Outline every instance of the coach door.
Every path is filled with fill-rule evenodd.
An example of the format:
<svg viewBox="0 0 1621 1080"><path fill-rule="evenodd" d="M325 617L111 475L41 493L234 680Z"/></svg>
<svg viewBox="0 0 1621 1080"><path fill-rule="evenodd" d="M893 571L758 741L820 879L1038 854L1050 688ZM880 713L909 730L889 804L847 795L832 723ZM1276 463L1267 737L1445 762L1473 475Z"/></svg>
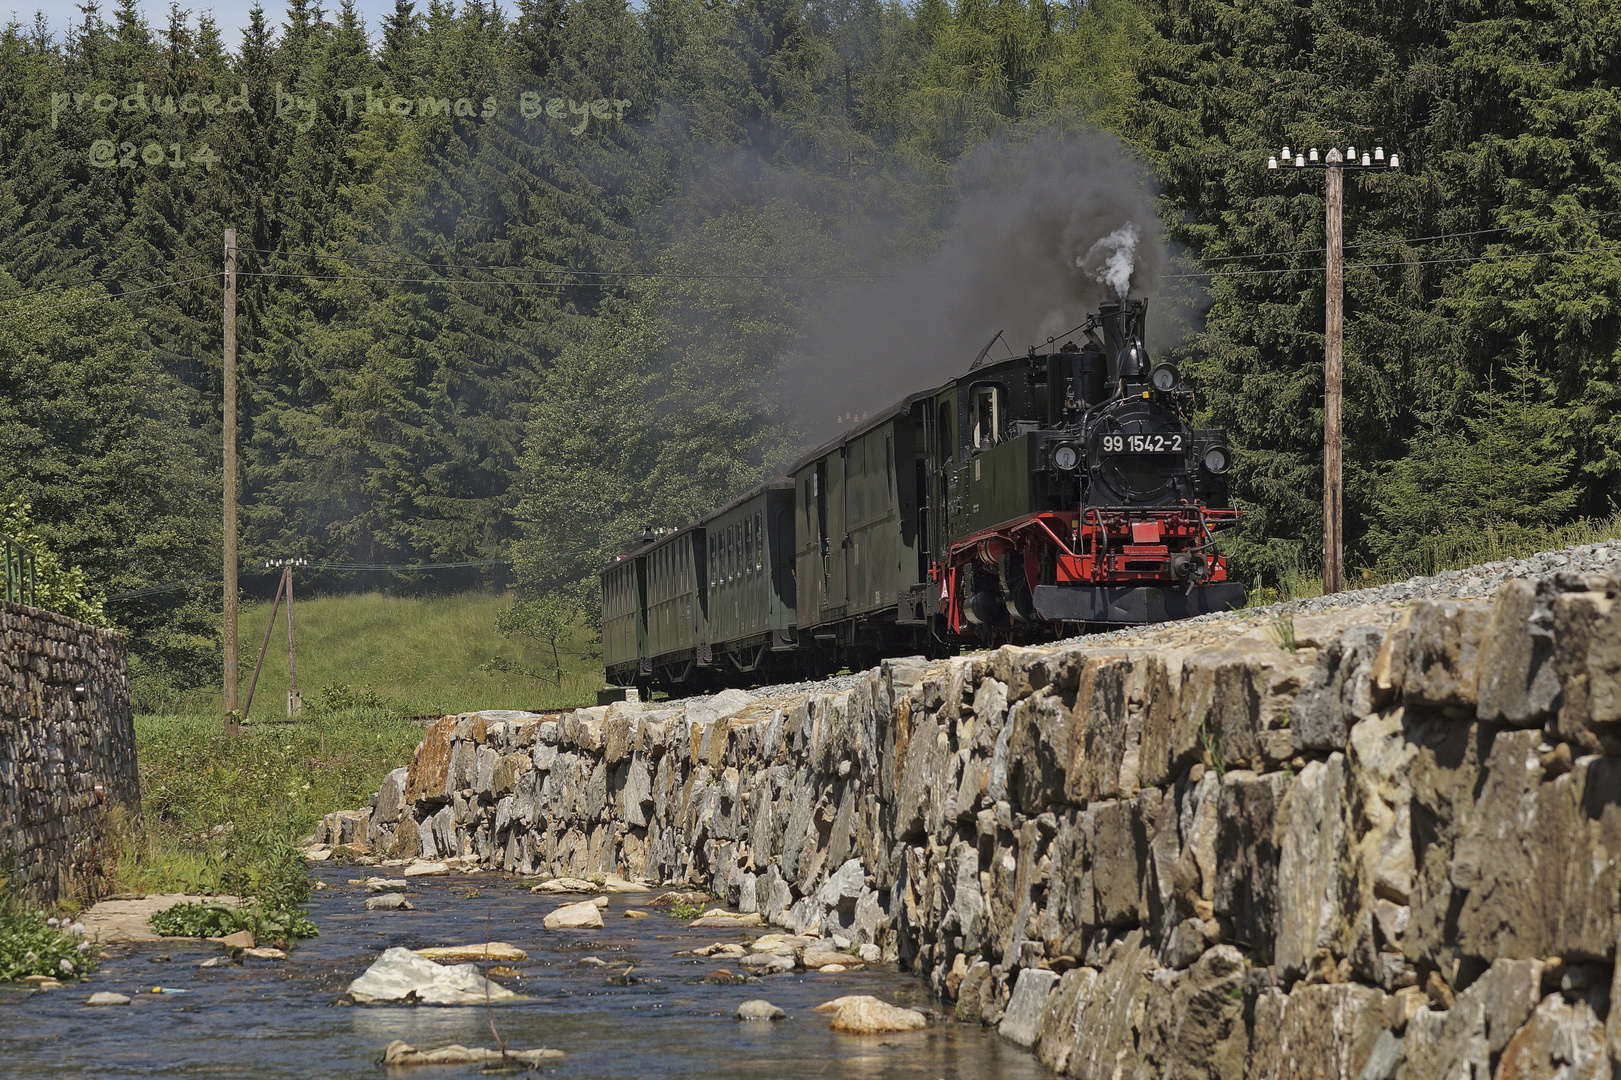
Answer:
<svg viewBox="0 0 1621 1080"><path fill-rule="evenodd" d="M838 451L827 458L828 472L827 529L825 550L828 556L828 586L826 603L828 607L843 609L848 604L849 564L848 501L849 488L847 470L848 446L841 446Z"/></svg>

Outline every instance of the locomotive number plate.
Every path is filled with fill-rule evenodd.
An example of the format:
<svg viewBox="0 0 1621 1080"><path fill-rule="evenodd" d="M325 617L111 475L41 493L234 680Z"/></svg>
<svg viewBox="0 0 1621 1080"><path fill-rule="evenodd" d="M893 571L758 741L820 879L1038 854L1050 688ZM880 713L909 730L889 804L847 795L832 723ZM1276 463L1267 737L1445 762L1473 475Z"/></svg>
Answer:
<svg viewBox="0 0 1621 1080"><path fill-rule="evenodd" d="M1184 436L1178 433L1164 434L1107 434L1102 437L1102 452L1109 454L1136 453L1181 453L1184 446Z"/></svg>

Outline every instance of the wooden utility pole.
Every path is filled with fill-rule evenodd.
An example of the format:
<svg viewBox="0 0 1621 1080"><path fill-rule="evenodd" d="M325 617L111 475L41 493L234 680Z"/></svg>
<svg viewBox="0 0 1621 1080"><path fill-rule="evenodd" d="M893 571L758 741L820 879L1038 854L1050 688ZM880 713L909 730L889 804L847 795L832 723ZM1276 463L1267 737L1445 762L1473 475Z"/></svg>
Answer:
<svg viewBox="0 0 1621 1080"><path fill-rule="evenodd" d="M1331 148L1320 162L1316 147L1307 154L1291 153L1289 146L1283 146L1281 168L1320 169L1326 171L1326 232L1324 454L1323 500L1323 594L1336 593L1344 589L1343 550L1342 384L1343 380L1343 232L1344 171L1351 169L1400 169L1399 155L1392 153L1387 162L1383 147L1376 147L1371 155L1365 152L1359 156L1351 146L1342 154L1338 148ZM1268 159L1268 170L1280 171L1279 156Z"/></svg>
<svg viewBox="0 0 1621 1080"><path fill-rule="evenodd" d="M290 564L286 569L285 585L288 611L287 622L289 684L287 694L287 714L289 718L296 716L302 708L296 677L296 651L294 625L293 586L293 568Z"/></svg>
<svg viewBox="0 0 1621 1080"><path fill-rule="evenodd" d="M224 299L223 322L224 353L223 360L223 571L224 711L228 730L235 725L238 702L238 554L236 424L236 235L233 227L224 229Z"/></svg>
<svg viewBox="0 0 1621 1080"><path fill-rule="evenodd" d="M279 609L283 594L286 589L290 568L284 568L273 603L272 611L268 621L248 691L247 697L242 709L244 722L250 719L252 705L257 685L273 628L274 620Z"/></svg>
<svg viewBox="0 0 1621 1080"><path fill-rule="evenodd" d="M1343 157L1336 147L1326 154L1326 266L1324 479L1323 594L1343 591L1342 381L1343 377L1343 242L1342 221L1343 199Z"/></svg>

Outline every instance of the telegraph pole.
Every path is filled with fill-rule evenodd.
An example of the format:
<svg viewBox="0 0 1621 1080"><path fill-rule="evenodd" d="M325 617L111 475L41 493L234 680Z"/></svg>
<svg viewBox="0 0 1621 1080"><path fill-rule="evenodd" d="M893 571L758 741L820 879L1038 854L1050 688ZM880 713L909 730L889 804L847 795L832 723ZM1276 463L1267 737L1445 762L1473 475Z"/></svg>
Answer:
<svg viewBox="0 0 1621 1080"><path fill-rule="evenodd" d="M254 670L243 709L244 720L248 719L276 617L284 594L287 598L288 616L289 685L287 696L287 716L294 717L303 709L296 678L296 649L292 609L293 567L307 565L307 558L266 560L263 565L265 569L280 567L282 571Z"/></svg>
<svg viewBox="0 0 1621 1080"><path fill-rule="evenodd" d="M1343 489L1342 444L1343 314L1343 181L1342 158L1337 148L1331 148L1326 155L1325 197L1326 211L1325 411L1323 485L1324 527L1323 594L1343 591Z"/></svg>
<svg viewBox="0 0 1621 1080"><path fill-rule="evenodd" d="M288 668L289 682L287 694L287 715L290 719L302 711L301 697L298 690L296 671L296 649L294 627L293 588L293 565L302 565L306 560L292 560L285 570L286 577L285 581L287 605Z"/></svg>
<svg viewBox="0 0 1621 1080"><path fill-rule="evenodd" d="M1295 154L1292 159L1294 169L1317 168L1325 170L1326 239L1324 450L1323 500L1323 594L1333 594L1344 590L1343 547L1342 389L1343 373L1343 174L1346 169L1400 169L1399 155L1392 153L1386 163L1383 146L1376 148L1371 156L1364 151L1359 160L1355 147L1348 147L1343 156L1337 147L1331 148L1320 162L1317 149L1312 147L1307 155ZM1281 155L1285 166L1292 162L1289 146L1284 146ZM1279 158L1268 159L1268 170L1279 171Z"/></svg>
<svg viewBox="0 0 1621 1080"><path fill-rule="evenodd" d="M233 227L224 229L223 395L223 576L224 708L227 731L237 724L238 687L238 546L236 434L236 234Z"/></svg>

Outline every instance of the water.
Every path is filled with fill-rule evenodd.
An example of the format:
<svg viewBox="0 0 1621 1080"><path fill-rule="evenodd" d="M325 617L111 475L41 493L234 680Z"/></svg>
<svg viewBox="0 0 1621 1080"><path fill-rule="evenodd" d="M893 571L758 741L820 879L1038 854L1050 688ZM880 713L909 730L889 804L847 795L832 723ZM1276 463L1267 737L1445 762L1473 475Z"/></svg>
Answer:
<svg viewBox="0 0 1621 1080"><path fill-rule="evenodd" d="M509 878L489 874L418 879L407 893L417 911L367 912L363 887L346 884L365 869L323 865L314 871L330 888L315 893L310 910L322 933L293 951L289 959L207 969L195 965L222 952L202 943L120 944L91 980L36 994L0 989L0 1077L142 1077L279 1078L379 1077L382 1050L395 1038L424 1049L452 1043L492 1047L491 1015L509 1048L558 1047L568 1057L539 1069L546 1076L603 1080L656 1077L757 1078L1030 1078L1050 1076L1031 1055L976 1025L938 1023L921 1032L866 1037L835 1034L814 1005L842 994L869 993L902 1006L937 1007L921 980L884 965L840 974L790 973L746 985L693 984L722 966L737 972L735 958L675 957L674 953L721 941L745 942L751 932L691 929L656 907L646 920L624 918L626 907L642 907L648 895L612 897L603 931L545 931L540 919L565 900L528 893ZM504 983L528 1000L494 1007L340 1006L337 997L385 948L472 943L505 941L529 952L521 977ZM764 997L789 1013L786 1021L742 1023L732 1018L738 1003ZM424 1080L478 1074L476 1065L394 1070ZM101 989L132 995L130 1006L87 1008L83 1001ZM628 986L610 982L628 960L635 964ZM153 995L154 985L187 989L190 993ZM607 969L581 963L586 956L610 962Z"/></svg>

